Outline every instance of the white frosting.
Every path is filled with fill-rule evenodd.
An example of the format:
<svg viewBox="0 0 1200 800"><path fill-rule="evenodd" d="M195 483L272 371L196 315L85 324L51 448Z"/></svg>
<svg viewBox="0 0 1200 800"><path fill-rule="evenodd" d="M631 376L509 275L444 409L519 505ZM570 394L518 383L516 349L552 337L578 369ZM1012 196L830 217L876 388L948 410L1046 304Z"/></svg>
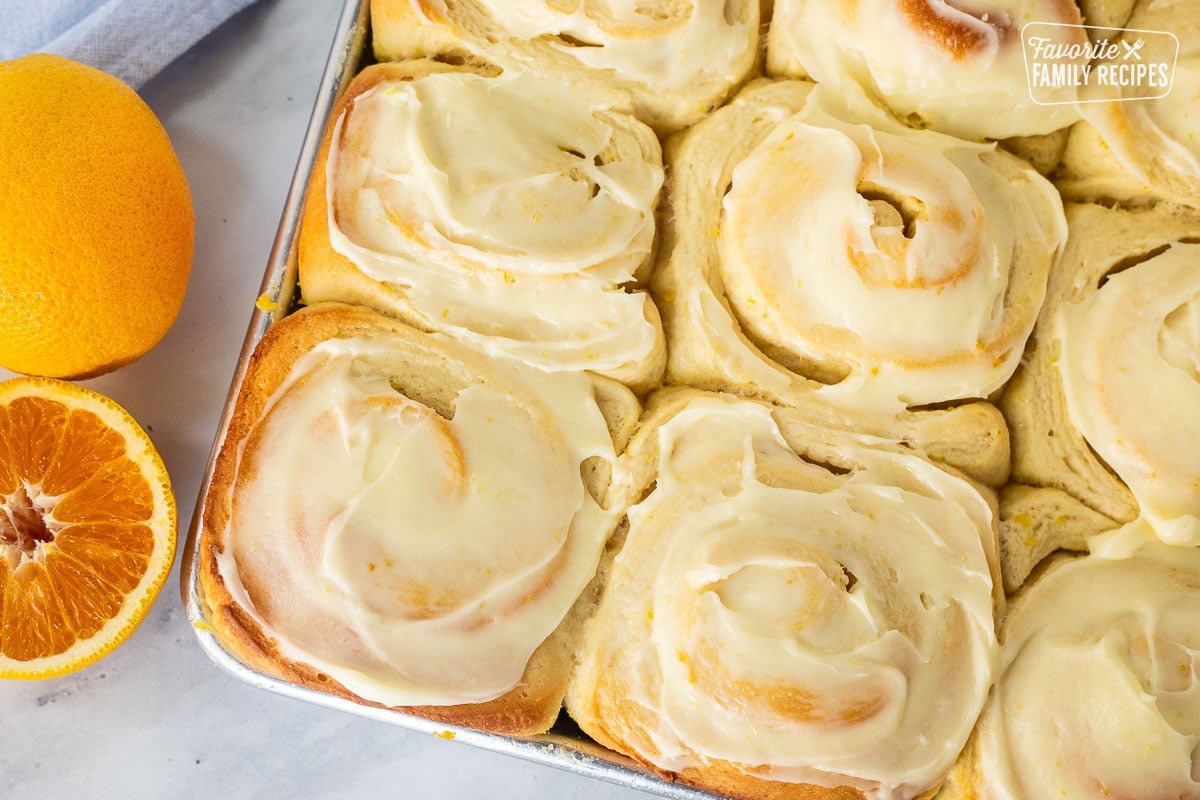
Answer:
<svg viewBox="0 0 1200 800"><path fill-rule="evenodd" d="M770 62L792 73L798 68L815 80L845 91L859 87L903 117L916 113L930 127L970 139L1046 134L1071 124L1079 118L1075 89L1038 89L1039 102L1032 100L1020 33L1027 22L1080 24L1079 11L1070 0L829 0L776 0L770 35ZM1045 26L1037 32L1061 44L1087 44L1083 28Z"/></svg>
<svg viewBox="0 0 1200 800"><path fill-rule="evenodd" d="M1166 96L1156 100L1128 103L1124 110L1143 114L1150 125L1155 129L1163 160L1179 173L1200 180L1200 110L1197 106L1197 100L1200 96L1200 30L1192 30L1190 38L1186 39L1190 52L1183 54L1176 63L1171 90ZM1118 157L1126 156L1122 148L1116 150Z"/></svg>
<svg viewBox="0 0 1200 800"><path fill-rule="evenodd" d="M1158 34L1146 34L1139 53L1145 63L1164 63L1175 70L1166 96L1141 100L1142 93L1163 91L1146 85L1117 88L1109 86L1092 87L1082 108L1083 117L1098 130L1107 147L1129 173L1148 184L1157 183L1157 170L1150 167L1152 163L1172 173L1194 191L1200 179L1200 109L1197 105L1200 89L1200 18L1193 8L1172 7L1171 3L1147 3L1145 9L1149 12L1137 26L1174 34L1174 39ZM1171 18L1177 10L1179 14L1177 22ZM1098 102L1105 98L1123 98L1119 99Z"/></svg>
<svg viewBox="0 0 1200 800"><path fill-rule="evenodd" d="M612 579L628 557L649 560L635 568L653 579L646 594L623 591L631 630L620 648L632 702L644 710L649 746L641 755L660 768L676 771L717 759L755 767L755 773L775 780L860 787L871 798L913 798L938 783L966 740L990 686L994 656L993 585L984 542L994 536L991 508L973 487L918 458L849 445L843 455L862 466L841 477L804 460L788 447L766 406L727 399L696 399L657 431L658 466L654 491L629 511L630 532ZM787 471L811 489L760 480L759 471Z"/></svg>
<svg viewBox="0 0 1200 800"><path fill-rule="evenodd" d="M370 277L394 288L426 327L448 333L486 353L509 356L554 370L610 370L646 357L656 344L656 327L645 317L645 295L622 290L650 253L654 235L654 210L663 175L658 144L649 130L628 116L610 110L612 96L555 79L512 73L494 79L468 73L442 73L407 82L385 82L361 94L337 121L327 168L331 246Z"/></svg>
<svg viewBox="0 0 1200 800"><path fill-rule="evenodd" d="M1200 791L1200 550L1153 544L1126 559L1110 560L1091 556L1063 564L1044 574L1010 610L1006 625L1001 674L980 725L979 738L984 800L1029 800L1052 797L1092 800L1119 798L1195 798Z"/></svg>
<svg viewBox="0 0 1200 800"><path fill-rule="evenodd" d="M563 41L555 46L594 70L614 70L619 76L651 85L665 92L687 86L699 76L714 75L729 83L741 77L744 63L751 58L757 42L757 13L745 19L730 19L726 17L727 0L686 0L676 3L647 3L642 0L549 0L513 3L508 0L486 0L481 4L515 36L526 39L567 34L579 44Z"/></svg>
<svg viewBox="0 0 1200 800"><path fill-rule="evenodd" d="M1071 422L1132 490L1143 516L1161 539L1171 544L1200 545L1200 361L1200 245L1174 243L1168 251L1112 276L1095 292L1077 304L1064 304L1058 315L1056 331L1062 345L1058 363Z"/></svg>
<svg viewBox="0 0 1200 800"><path fill-rule="evenodd" d="M389 705L446 704L483 701L500 696L518 684L532 651L557 627L595 571L605 541L616 519L584 490L579 466L587 457L615 458L605 422L592 396L590 379L580 374L553 375L497 361L497 380L469 385L457 394L449 421L392 387L393 375L406 375L406 356L385 338L328 340L301 357L270 402L242 451L220 571L232 593L290 658L313 665L362 697Z"/></svg>
<svg viewBox="0 0 1200 800"><path fill-rule="evenodd" d="M831 96L818 85L801 112L780 122L734 171L720 232L721 273L732 307L744 328L773 345L821 362L838 362L850 371L844 380L820 390L842 404L884 409L988 395L1012 376L1045 294L1041 280L1018 292L1012 284L1018 271L1044 274L1067 233L1061 202L1052 185L1028 167L1016 180L995 167L990 148L927 131L913 131L883 122L883 129L845 122L829 111Z"/></svg>

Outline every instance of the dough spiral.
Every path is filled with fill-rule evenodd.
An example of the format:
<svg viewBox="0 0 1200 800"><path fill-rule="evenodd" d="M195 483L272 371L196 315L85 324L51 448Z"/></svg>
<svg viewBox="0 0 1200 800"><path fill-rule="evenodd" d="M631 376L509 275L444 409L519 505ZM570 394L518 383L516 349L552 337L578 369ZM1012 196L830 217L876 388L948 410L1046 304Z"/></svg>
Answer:
<svg viewBox="0 0 1200 800"><path fill-rule="evenodd" d="M786 404L826 405L854 418L853 428L888 436L908 408L987 397L1005 382L1016 366L1040 308L1050 264L1066 235L1060 201L1051 184L1010 154L928 131L910 131L870 108L842 109L824 88L804 82L752 83L732 104L666 145L672 175L660 259L652 286L669 333L668 378L672 382L744 393ZM975 443L989 440L979 427L1004 425L978 408L959 411L964 437ZM1004 474L987 465L993 453L956 454L954 464L989 481Z"/></svg>
<svg viewBox="0 0 1200 800"><path fill-rule="evenodd" d="M1037 103L1031 93L1021 39L1022 27L1029 21L1079 26L1080 12L1071 0L827 0L776 0L768 40L767 66L769 74L813 79L845 91L863 91L916 127L928 127L968 139L999 138L1045 134L1067 127L1080 118L1073 88L1039 90ZM1083 28L1046 27L1044 35L1063 45L1087 43Z"/></svg>
<svg viewBox="0 0 1200 800"><path fill-rule="evenodd" d="M1055 796L1092 800L1115 798L1192 798L1200 795L1196 762L1200 731L1200 550L1153 544L1129 558L1110 560L1092 556L1058 561L1012 601L1006 620L1000 672L973 743L954 772L956 788L944 793L945 800L1027 800Z"/></svg>
<svg viewBox="0 0 1200 800"><path fill-rule="evenodd" d="M1081 99L1083 121L1073 127L1056 181L1066 199L1145 207L1163 199L1200 209L1200 116L1196 112L1196 98L1200 96L1200 8L1195 3L1139 1L1122 27L1137 29L1113 38L1138 46L1138 64L1163 64L1173 67L1173 77L1165 95L1156 99L1133 99L1164 91L1151 86L1091 86Z"/></svg>
<svg viewBox="0 0 1200 800"><path fill-rule="evenodd" d="M655 232L654 211L663 177L660 145L652 131L620 108L620 94L573 86L561 78L528 74L492 75L471 68L414 62L372 66L357 76L332 119L306 200L299 250L299 277L305 301L359 302L398 317L419 328L444 332L482 352L514 358L551 370L591 370L643 389L659 381L665 352L657 310L635 281L651 256Z"/></svg>
<svg viewBox="0 0 1200 800"><path fill-rule="evenodd" d="M571 611L591 580L617 516L603 505L607 482L616 446L597 397L606 395L612 421L636 418L637 401L616 383L582 374L549 374L512 362L484 359L436 335L422 333L365 309L326 303L296 312L274 325L256 350L208 496L203 543L203 583L217 634L255 665L308 686L373 704L412 707L420 715L518 734L548 729L561 703L576 619Z"/></svg>
<svg viewBox="0 0 1200 800"><path fill-rule="evenodd" d="M1056 548L1085 549L1087 538L1141 517L1167 543L1200 545L1200 427L1194 411L1200 404L1200 373L1196 366L1200 345L1200 229L1200 214L1164 203L1151 210L1123 211L1088 205L1068 205L1071 239L1052 275L1043 312L1028 353L1001 402L1013 432L1013 483L1028 487L1002 497L1002 537L1009 588L1016 588L1036 562Z"/></svg>
<svg viewBox="0 0 1200 800"><path fill-rule="evenodd" d="M680 389L655 398L624 458L622 488L638 501L627 511L628 533L606 579L600 606L588 622L567 698L568 712L598 741L692 783L737 797L753 796L766 779L777 782L771 797L809 797L814 785L874 798L913 798L936 786L967 738L989 688L995 643L994 524L992 506L972 484L910 454L812 428L789 411L720 395Z"/></svg>
<svg viewBox="0 0 1200 800"><path fill-rule="evenodd" d="M677 130L693 123L723 102L727 94L756 68L760 30L759 0L680 0L676 2L633 3L598 0L534 0L515 3L504 0L372 0L374 52L381 61L430 56L478 59L512 71L531 70L567 76L572 83L597 82L629 92L638 116L660 131Z"/></svg>

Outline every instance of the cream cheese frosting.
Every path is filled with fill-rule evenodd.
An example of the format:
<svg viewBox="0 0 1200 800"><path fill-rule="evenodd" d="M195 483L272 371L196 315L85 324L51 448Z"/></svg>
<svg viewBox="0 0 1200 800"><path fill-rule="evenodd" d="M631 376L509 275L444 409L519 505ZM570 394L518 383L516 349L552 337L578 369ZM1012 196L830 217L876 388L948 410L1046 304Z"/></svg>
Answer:
<svg viewBox="0 0 1200 800"><path fill-rule="evenodd" d="M630 706L604 718L614 720L634 714L640 722L626 736L644 759L664 770L679 771L720 760L770 780L856 787L872 798L913 798L937 784L965 741L988 692L994 659L993 583L985 543L995 537L991 507L971 485L915 457L846 443L841 453L858 468L832 471L793 452L766 405L710 396L694 399L655 432L656 481L648 495L628 510L629 536L608 580L615 610L600 609L595 626L606 626L596 663L620 677L611 692Z"/></svg>
<svg viewBox="0 0 1200 800"><path fill-rule="evenodd" d="M520 38L557 37L555 46L594 70L614 70L618 75L670 91L687 85L701 75L712 73L731 83L741 77L745 64L752 56L757 38L758 15L729 18L727 0L686 0L682 2L649 4L635 0L544 0L540 2L511 3L506 0L483 0L482 5L495 19L501 19L512 34Z"/></svg>
<svg viewBox="0 0 1200 800"><path fill-rule="evenodd" d="M663 176L658 142L648 127L614 108L621 95L559 79L515 72L492 78L465 72L446 72L410 81L386 81L362 93L336 122L327 167L328 220L332 247L368 276L396 290L424 328L445 332L487 354L512 357L553 370L612 370L650 355L659 336L655 323L646 317L644 294L625 291L650 253L654 237L654 210Z"/></svg>
<svg viewBox="0 0 1200 800"><path fill-rule="evenodd" d="M1193 4L1164 0L1142 0L1127 26L1135 30L1121 37L1137 46L1140 63L1166 66L1171 82L1164 88L1135 83L1118 87L1106 84L1090 85L1083 98L1082 117L1100 133L1106 149L1133 178L1194 207L1200 184L1200 113L1197 109L1200 88L1200 12Z"/></svg>
<svg viewBox="0 0 1200 800"><path fill-rule="evenodd" d="M594 572L616 513L602 509L582 483L580 464L594 456L614 461L613 444L585 374L547 374L519 364L496 361L491 375L456 392L448 416L404 395L399 383L410 362L385 336L327 340L299 358L243 445L219 570L228 589L289 658L314 666L362 698L388 705L439 705L492 700L519 683L530 655L561 622ZM446 346L442 357L452 361L455 350Z"/></svg>
<svg viewBox="0 0 1200 800"><path fill-rule="evenodd" d="M1197 108L1197 100L1200 96L1200 30L1191 29L1180 43L1186 48L1175 63L1171 91L1163 97L1155 100L1127 105L1124 110L1128 113L1143 113L1154 132L1152 140L1159 150L1164 161L1179 173L1200 182L1200 112ZM1121 148L1115 152L1135 174L1139 171Z"/></svg>
<svg viewBox="0 0 1200 800"><path fill-rule="evenodd" d="M860 89L890 107L899 117L912 117L914 123L970 139L997 138L1051 133L1079 119L1075 88L1038 89L1038 102L1034 101L1021 40L1022 28L1029 22L1051 23L1037 32L1061 45L1086 45L1087 40L1076 4L1067 0L863 0L776 0L769 36L768 67L774 74L803 75L843 90Z"/></svg>
<svg viewBox="0 0 1200 800"><path fill-rule="evenodd" d="M1050 797L1101 800L1108 798L1190 798L1200 796L1200 679L1200 550L1155 544L1146 546L1130 558L1111 560L1090 556L1059 564L1042 575L1010 609L1005 629L1001 674L979 726L979 761L984 780L981 797L987 800L1021 800Z"/></svg>
<svg viewBox="0 0 1200 800"><path fill-rule="evenodd" d="M827 366L834 378L820 391L842 405L893 411L914 405L988 396L1013 374L1044 298L1044 276L1067 235L1061 202L1052 185L1024 164L991 148L931 132L905 129L864 108L847 109L819 84L799 113L782 119L734 170L720 225L720 272L732 309L744 329L773 348Z"/></svg>
<svg viewBox="0 0 1200 800"><path fill-rule="evenodd" d="M1058 361L1070 421L1134 493L1142 516L1164 542L1182 545L1200 545L1200 423L1195 414L1200 405L1200 245L1175 243L1161 253L1108 277L1098 290L1077 303L1065 303L1058 313L1055 330L1062 347Z"/></svg>

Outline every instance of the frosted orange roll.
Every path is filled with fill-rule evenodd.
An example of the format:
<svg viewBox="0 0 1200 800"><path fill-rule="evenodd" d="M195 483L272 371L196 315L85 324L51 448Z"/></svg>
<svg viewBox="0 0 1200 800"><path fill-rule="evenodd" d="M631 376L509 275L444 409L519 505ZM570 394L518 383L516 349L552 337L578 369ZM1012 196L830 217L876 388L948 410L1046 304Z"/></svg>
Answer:
<svg viewBox="0 0 1200 800"><path fill-rule="evenodd" d="M1045 134L1067 127L1080 117L1074 87L1039 88L1035 101L1022 42L1022 28L1029 22L1052 23L1036 30L1052 46L1086 45L1087 37L1081 25L1080 12L1072 0L967 0L951 3L940 0L776 0L768 38L767 69L774 76L807 77L842 91L861 91L887 106L893 113L916 127L928 127L968 139L999 138Z"/></svg>
<svg viewBox="0 0 1200 800"><path fill-rule="evenodd" d="M305 300L363 303L423 329L444 332L484 353L517 359L551 371L591 370L643 388L658 381L665 350L657 310L636 282L651 255L655 232L654 213L663 176L659 143L652 131L629 114L620 92L573 84L561 76L490 72L423 61L372 66L358 75L333 115L307 197L299 250L299 278Z"/></svg>
<svg viewBox="0 0 1200 800"><path fill-rule="evenodd" d="M654 398L622 462L622 489L637 501L627 511L628 533L606 577L600 604L587 624L567 696L568 713L596 740L689 783L737 798L914 798L934 791L966 741L991 684L995 644L995 525L992 504L975 485L899 448L813 428L790 411L724 396L679 389Z"/></svg>
<svg viewBox="0 0 1200 800"><path fill-rule="evenodd" d="M374 53L379 60L400 60L424 56L481 59L509 71L535 70L568 76L573 83L598 82L630 93L637 115L659 130L676 130L694 122L725 100L726 94L756 68L760 30L759 0L688 0L684 2L616 3L591 0L546 0L516 3L500 0L371 0Z"/></svg>
<svg viewBox="0 0 1200 800"><path fill-rule="evenodd" d="M673 177L668 199L671 216L653 287L672 343L667 371L674 381L744 393L788 404L828 404L860 416L892 417L914 407L988 397L1005 383L1015 369L1042 302L1046 277L1066 234L1061 203L1051 184L1025 163L1003 151L929 131L913 131L890 121L876 107L844 105L822 85L790 81L754 83L732 103L667 145ZM878 422L865 424L871 432L883 432Z"/></svg>
<svg viewBox="0 0 1200 800"><path fill-rule="evenodd" d="M617 514L603 505L620 419L635 420L637 403L621 385L581 373L554 374L473 353L438 335L422 333L366 309L327 303L299 311L274 324L255 351L214 471L201 538L202 584L214 629L221 641L250 664L300 684L368 704L403 708L430 718L508 733L536 733L549 727L558 711L568 669L576 602L590 583Z"/></svg>
<svg viewBox="0 0 1200 800"><path fill-rule="evenodd" d="M1167 250L1109 278L1094 294L1063 306L1055 321L1062 350L1058 361L1070 419L1088 441L1131 489L1143 516L1166 543L1200 546L1200 425L1195 418L1200 402L1200 244L1173 243Z"/></svg>
<svg viewBox="0 0 1200 800"><path fill-rule="evenodd" d="M955 773L954 788L942 794L948 800L1031 800L1053 796L1093 800L1113 798L1192 798L1199 792L1194 755L1200 743L1200 650L1200 550L1155 544L1129 558L1110 560L1092 556L1057 562L1013 600L1006 620L1000 674L978 728L977 739Z"/></svg>
<svg viewBox="0 0 1200 800"><path fill-rule="evenodd" d="M1200 332L1200 212L1163 202L1151 209L1124 210L1068 203L1070 239L1050 278L1046 302L1025 359L1000 401L1012 428L1013 456L1012 484L1002 497L1002 536L1006 543L1006 577L1014 589L1038 561L1057 548L1085 550L1091 537L1125 525L1125 537L1109 537L1111 547L1149 535L1175 545L1200 545L1200 427L1193 412L1200 402Z"/></svg>
<svg viewBox="0 0 1200 800"><path fill-rule="evenodd" d="M1168 86L1129 83L1121 86L1091 85L1083 95L1083 121L1073 128L1064 155L1064 165L1056 181L1068 199L1151 206L1159 198L1200 209L1200 116L1195 112L1200 92L1200 7L1195 4L1139 1L1124 26L1129 32L1105 31L1111 40L1136 48L1137 63L1166 67L1171 74ZM1115 63L1126 64L1124 56Z"/></svg>

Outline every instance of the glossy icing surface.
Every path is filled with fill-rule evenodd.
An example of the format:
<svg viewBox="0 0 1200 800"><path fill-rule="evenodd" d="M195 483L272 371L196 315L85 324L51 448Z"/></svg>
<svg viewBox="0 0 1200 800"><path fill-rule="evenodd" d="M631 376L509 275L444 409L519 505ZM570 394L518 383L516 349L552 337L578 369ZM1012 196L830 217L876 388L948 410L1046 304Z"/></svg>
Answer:
<svg viewBox="0 0 1200 800"><path fill-rule="evenodd" d="M611 370L646 357L656 345L656 327L646 315L644 294L624 291L650 253L654 236L654 210L663 175L658 143L651 131L626 113L611 110L620 96L522 73L489 78L471 73L441 73L410 82L386 82L363 93L337 122L327 169L331 245L368 276L396 290L425 327L446 332L480 350L558 370Z"/></svg>
<svg viewBox="0 0 1200 800"><path fill-rule="evenodd" d="M492 375L457 392L450 417L404 395L393 376L405 376L406 353L383 337L327 340L299 359L243 447L221 571L227 587L292 658L314 665L362 697L389 705L439 704L483 701L504 694L519 682L530 655L559 624L593 574L615 518L587 492L579 465L592 455L613 460L613 446L586 375L553 375L515 364L494 363Z"/></svg>
<svg viewBox="0 0 1200 800"><path fill-rule="evenodd" d="M815 88L801 112L786 118L735 168L720 230L721 276L740 325L778 349L827 365L838 379L820 391L847 405L895 410L904 406L988 395L1012 376L1044 296L1044 275L1067 234L1061 202L1053 187L1026 165L995 153L990 146L969 143L933 132L909 130L876 117L877 128L864 123L871 111L845 107L823 86Z"/></svg>
<svg viewBox="0 0 1200 800"><path fill-rule="evenodd" d="M709 397L693 400L656 431L657 466L652 492L629 510L630 534L609 578L612 598L598 616L605 628L587 669L605 669L612 708L603 705L604 724L655 766L676 771L720 761L777 781L854 786L873 798L911 798L937 784L967 738L990 686L995 647L992 577L986 552L994 532L991 508L972 486L915 457L848 444L842 453L859 467L846 472L808 461L790 448L765 405Z"/></svg>
<svg viewBox="0 0 1200 800"><path fill-rule="evenodd" d="M1057 796L1095 800L1104 798L1195 797L1197 792L1196 750L1200 740L1200 550L1150 544L1129 558L1110 560L1091 556L1058 565L1045 574L1012 606L1006 627L1002 668L994 695L980 723L980 761L985 781L982 798L1005 800Z"/></svg>
<svg viewBox="0 0 1200 800"><path fill-rule="evenodd" d="M1062 347L1058 363L1071 422L1131 489L1145 519L1164 542L1185 545L1200 545L1200 424L1195 415L1200 399L1200 244L1176 244L1158 255L1108 277L1097 291L1078 303L1064 305L1057 318L1057 331Z"/></svg>
<svg viewBox="0 0 1200 800"><path fill-rule="evenodd" d="M1080 25L1079 9L1070 0L854 0L777 0L770 35L769 63L791 75L798 71L843 90L857 89L887 105L901 118L912 116L917 123L969 139L1009 137L1049 133L1077 121L1076 90L1069 88L1039 90L1039 100L1056 105L1034 103L1021 40L1022 28L1030 22ZM1083 28L1045 26L1037 32L1061 45L1086 44Z"/></svg>

